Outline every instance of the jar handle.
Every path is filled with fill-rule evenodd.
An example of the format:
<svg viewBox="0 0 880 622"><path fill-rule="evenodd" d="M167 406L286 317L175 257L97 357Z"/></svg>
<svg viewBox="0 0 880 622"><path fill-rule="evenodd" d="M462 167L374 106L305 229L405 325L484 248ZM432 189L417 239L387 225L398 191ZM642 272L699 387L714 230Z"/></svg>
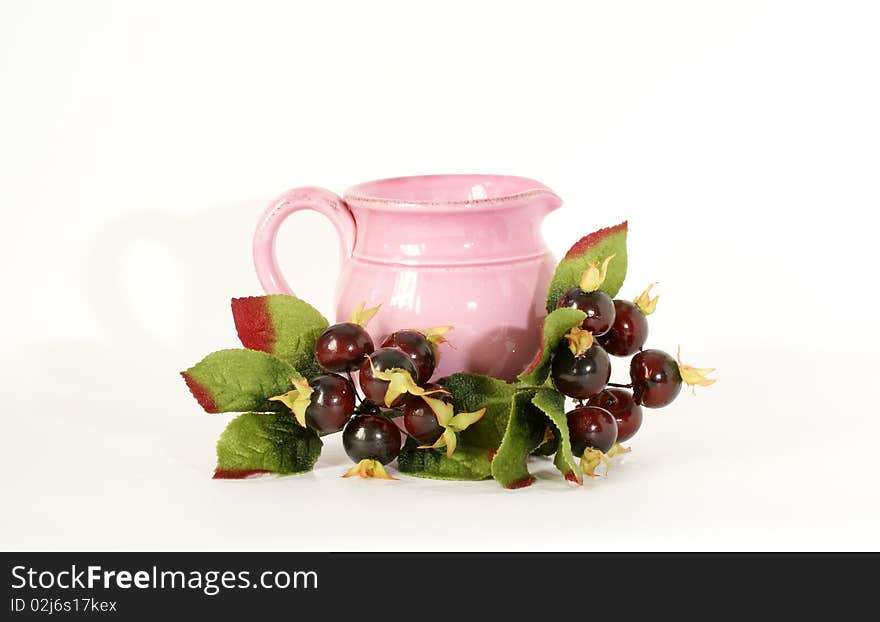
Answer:
<svg viewBox="0 0 880 622"><path fill-rule="evenodd" d="M253 239L253 256L257 275L262 286L267 294L294 294L281 272L277 261L276 248L277 233L283 221L294 212L306 209L314 210L328 217L338 232L340 239L340 253L343 260L351 256L356 238L356 225L350 210L341 197L325 189L314 187L302 187L285 192L271 203L261 217Z"/></svg>

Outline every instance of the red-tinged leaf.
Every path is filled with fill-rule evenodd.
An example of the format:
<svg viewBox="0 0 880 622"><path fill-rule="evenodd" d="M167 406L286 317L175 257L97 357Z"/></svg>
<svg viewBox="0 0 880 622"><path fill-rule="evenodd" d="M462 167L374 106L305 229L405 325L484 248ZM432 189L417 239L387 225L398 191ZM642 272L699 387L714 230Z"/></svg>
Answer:
<svg viewBox="0 0 880 622"><path fill-rule="evenodd" d="M505 485L505 488L510 489L518 489L527 487L533 484L536 480L536 478L532 476L528 476L530 477Z"/></svg>
<svg viewBox="0 0 880 622"><path fill-rule="evenodd" d="M239 470L226 470L218 468L214 472L212 479L244 479L256 475L268 473L271 471L261 469Z"/></svg>
<svg viewBox="0 0 880 622"><path fill-rule="evenodd" d="M581 478L576 470L570 470L565 475L565 480L579 485L582 485L582 476Z"/></svg>
<svg viewBox="0 0 880 622"><path fill-rule="evenodd" d="M550 389L544 389L537 392L532 400L533 404L543 412L552 425L558 440L554 464L567 480L582 484L582 477L575 457L572 452L568 424L565 409L565 396L557 391Z"/></svg>
<svg viewBox="0 0 880 622"><path fill-rule="evenodd" d="M268 297L263 295L258 297L232 298L231 305L234 321L240 339L245 348L272 353L275 340L275 330L268 307Z"/></svg>
<svg viewBox="0 0 880 622"><path fill-rule="evenodd" d="M192 395L207 413L216 413L220 412L212 394L208 388L195 380L189 372L180 372L183 378Z"/></svg>
<svg viewBox="0 0 880 622"><path fill-rule="evenodd" d="M290 413L251 413L242 414L230 422L217 442L217 469L214 474L246 474L241 477L258 472L268 472L284 475L306 472L312 469L321 452L322 442L313 430L301 427Z"/></svg>
<svg viewBox="0 0 880 622"><path fill-rule="evenodd" d="M398 457L398 470L404 474L417 477L442 480L473 481L485 480L491 477L491 463L495 451L461 444L451 456L447 456L445 450L425 449L419 449L410 443L403 448Z"/></svg>
<svg viewBox="0 0 880 622"><path fill-rule="evenodd" d="M535 391L522 391L514 395L511 401L511 410L503 440L491 464L492 476L505 488L517 488L529 485L532 479L527 466L528 457L534 449L540 445L543 440L546 427L546 417L531 401L535 394Z"/></svg>
<svg viewBox="0 0 880 622"><path fill-rule="evenodd" d="M232 299L231 305L234 321L240 339L246 348L270 353L289 363L303 375L309 377L319 372L314 356L314 344L318 337L328 326L327 320L309 304L293 296L279 294L263 296Z"/></svg>
<svg viewBox="0 0 880 622"><path fill-rule="evenodd" d="M270 401L270 397L282 394L290 389L292 378L298 374L291 365L267 353L243 349L231 349L214 352L181 374L192 394L203 408L209 413L257 411L268 412L284 410L283 404Z"/></svg>
<svg viewBox="0 0 880 622"><path fill-rule="evenodd" d="M609 263L606 276L600 288L612 297L617 294L625 279L627 267L626 239L628 227L627 221L615 226L599 230L584 237L572 246L558 265L549 286L547 300L547 311L551 312L556 306L558 299L569 289L578 285L581 277L591 261L598 265L613 254L615 258Z"/></svg>
<svg viewBox="0 0 880 622"><path fill-rule="evenodd" d="M626 233L628 228L628 221L624 222L614 226L601 229L584 236L569 249L563 259L570 259L577 258L587 253L591 249L607 239L617 234Z"/></svg>

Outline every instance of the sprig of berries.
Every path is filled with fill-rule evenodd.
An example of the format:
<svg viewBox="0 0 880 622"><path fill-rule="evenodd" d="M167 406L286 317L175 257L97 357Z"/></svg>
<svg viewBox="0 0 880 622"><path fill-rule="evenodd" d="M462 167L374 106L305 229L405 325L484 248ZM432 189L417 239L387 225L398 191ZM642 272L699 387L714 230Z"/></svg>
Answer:
<svg viewBox="0 0 880 622"><path fill-rule="evenodd" d="M567 415L572 451L581 457L581 468L585 474L593 476L600 463L607 463L608 452L620 453L626 449L618 444L633 437L642 423L642 407L661 408L671 403L680 392L682 383L695 387L712 385L716 380L706 377L715 369L692 367L681 363L680 350L677 360L661 350L642 350L649 334L647 317L656 311L659 296L651 297L652 282L632 303L624 300L613 300L600 289L614 255L610 255L599 265L592 261L582 276L578 287L571 288L560 297L556 308L573 307L586 313L584 321L570 330L559 344L553 356L551 376L557 390L579 402ZM630 363L630 384L626 387L606 388L612 372L608 352L617 356L634 355Z"/></svg>

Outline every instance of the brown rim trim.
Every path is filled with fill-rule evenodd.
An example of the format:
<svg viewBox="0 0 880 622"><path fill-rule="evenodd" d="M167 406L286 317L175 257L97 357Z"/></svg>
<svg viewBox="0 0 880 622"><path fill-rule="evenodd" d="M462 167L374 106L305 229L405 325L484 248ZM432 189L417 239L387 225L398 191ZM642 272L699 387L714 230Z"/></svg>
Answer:
<svg viewBox="0 0 880 622"><path fill-rule="evenodd" d="M357 195L344 194L343 199L347 202L351 201L378 204L401 205L436 206L455 206L480 205L502 203L519 199L542 195L549 195L559 198L554 192L548 189L536 189L514 194L497 197L480 199L464 200L442 201L431 201L396 199L370 197L366 197Z"/></svg>

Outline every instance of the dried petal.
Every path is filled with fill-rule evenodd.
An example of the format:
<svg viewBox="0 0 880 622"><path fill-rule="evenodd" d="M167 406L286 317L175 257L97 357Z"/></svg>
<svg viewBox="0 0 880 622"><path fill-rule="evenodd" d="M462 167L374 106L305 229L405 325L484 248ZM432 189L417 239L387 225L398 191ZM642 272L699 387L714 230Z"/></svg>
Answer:
<svg viewBox="0 0 880 622"><path fill-rule="evenodd" d="M343 479L357 475L362 478L371 478L391 480L397 479L388 474L384 467L379 461L370 459L364 459L355 465L342 475Z"/></svg>
<svg viewBox="0 0 880 622"><path fill-rule="evenodd" d="M609 463L608 458L601 451L591 448L586 448L581 459L580 465L582 472L590 477L597 477L595 471L603 462L607 467Z"/></svg>
<svg viewBox="0 0 880 622"><path fill-rule="evenodd" d="M365 309L365 302L361 302L356 309L352 313L350 321L364 328L380 309L381 305L367 309Z"/></svg>
<svg viewBox="0 0 880 622"><path fill-rule="evenodd" d="M403 394L411 391L417 386L410 374L406 370L398 369L391 369L389 375L389 384L385 396L385 406L390 407L399 396Z"/></svg>
<svg viewBox="0 0 880 622"><path fill-rule="evenodd" d="M292 378L292 383L295 388L293 390L278 396L270 397L269 401L277 401L282 403L288 407L294 414L296 420L302 427L306 427L305 417L305 413L311 402L311 395L313 390L306 378L300 377Z"/></svg>
<svg viewBox="0 0 880 622"><path fill-rule="evenodd" d="M442 435L441 438L444 438L446 442L446 454L447 458L451 458L457 446L457 435L451 428L447 428Z"/></svg>
<svg viewBox="0 0 880 622"><path fill-rule="evenodd" d="M453 418L454 415L453 406L439 399L425 396L422 396L422 398L434 413L440 426L446 427Z"/></svg>
<svg viewBox="0 0 880 622"><path fill-rule="evenodd" d="M625 447L617 443L615 443L606 455L609 458L619 455L629 453L633 450L631 448Z"/></svg>
<svg viewBox="0 0 880 622"><path fill-rule="evenodd" d="M592 292L598 290L606 278L609 262L616 256L613 254L605 258L600 268L593 262L588 262L588 267L581 276L579 287L586 292Z"/></svg>
<svg viewBox="0 0 880 622"><path fill-rule="evenodd" d="M575 326L564 336L568 342L570 351L576 356L580 356L586 352L593 345L594 341L592 334L588 331Z"/></svg>
<svg viewBox="0 0 880 622"><path fill-rule="evenodd" d="M435 442L431 444L426 444L417 446L418 449L437 449L442 448L446 446L446 440L441 433L441 435Z"/></svg>
<svg viewBox="0 0 880 622"><path fill-rule="evenodd" d="M695 386L709 386L715 383L718 379L706 377L716 369L714 368L698 368L682 364L680 356L680 345L677 352L677 358L680 374L684 382L693 388L695 393Z"/></svg>
<svg viewBox="0 0 880 622"><path fill-rule="evenodd" d="M453 330L454 326L437 326L422 331L423 335L433 344L436 346L442 343L447 343L448 341L445 337L446 332Z"/></svg>
<svg viewBox="0 0 880 622"><path fill-rule="evenodd" d="M446 454L447 458L451 458L457 446L457 435L451 428L445 428L444 431L438 439L432 445L422 445L417 448L422 449L438 449L446 447Z"/></svg>
<svg viewBox="0 0 880 622"><path fill-rule="evenodd" d="M453 326L436 326L421 332L428 340L431 344L435 355L435 361L439 363L440 358L439 345L445 343L449 343L445 336L446 333L453 330Z"/></svg>
<svg viewBox="0 0 880 622"><path fill-rule="evenodd" d="M650 291L656 283L651 283L641 294L634 299L634 303L641 312L646 316L651 314L655 311L659 299L659 295L652 298L650 296Z"/></svg>
<svg viewBox="0 0 880 622"><path fill-rule="evenodd" d="M393 368L381 371L375 367L370 357L370 364L374 377L389 383L385 397L385 405L389 407L399 396L405 393L409 393L413 395L424 396L436 393L449 393L444 389L436 389L428 391L417 385L408 371L400 368Z"/></svg>
<svg viewBox="0 0 880 622"><path fill-rule="evenodd" d="M457 445L456 431L462 431L483 417L486 411L486 407L474 412L454 414L453 406L435 398L422 396L423 400L427 403L436 416L438 423L444 430L440 437L431 445L423 445L418 448L427 448L438 449L445 446L447 450L447 457L451 457Z"/></svg>
<svg viewBox="0 0 880 622"><path fill-rule="evenodd" d="M483 407L479 411L459 413L453 416L448 423L448 427L455 431L459 432L464 430L469 426L480 420L486 412L487 408Z"/></svg>

